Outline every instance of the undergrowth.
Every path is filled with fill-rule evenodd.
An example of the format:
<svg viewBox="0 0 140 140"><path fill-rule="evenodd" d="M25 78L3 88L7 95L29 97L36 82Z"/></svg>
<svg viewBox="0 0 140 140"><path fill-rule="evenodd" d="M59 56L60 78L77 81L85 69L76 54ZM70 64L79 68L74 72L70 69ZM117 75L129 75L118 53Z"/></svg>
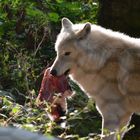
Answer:
<svg viewBox="0 0 140 140"><path fill-rule="evenodd" d="M94 137L98 134L100 133L101 119L100 115L95 111L94 105L92 101L87 99L87 98L83 93L83 97L82 97L78 97L82 95L76 95L72 98L68 100L69 110L67 115L62 118L63 122L62 123L58 123L51 121L48 117L46 110L46 108L41 108L37 107L36 102L36 98L28 98L26 103L23 105L18 104L9 92L1 91L0 92L1 93L0 100L0 108L1 106L0 113L0 125L5 127L8 126L14 127L21 128L34 132L41 133L44 135L53 135L60 138L67 139L89 139L90 137ZM81 102L76 100L80 98ZM30 93L34 95L36 93ZM94 134L90 133L94 131Z"/></svg>

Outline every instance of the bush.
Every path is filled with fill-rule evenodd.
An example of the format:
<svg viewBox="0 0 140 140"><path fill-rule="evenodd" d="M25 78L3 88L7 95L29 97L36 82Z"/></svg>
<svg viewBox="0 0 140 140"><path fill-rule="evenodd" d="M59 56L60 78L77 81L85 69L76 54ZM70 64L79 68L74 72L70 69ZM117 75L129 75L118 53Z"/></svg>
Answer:
<svg viewBox="0 0 140 140"><path fill-rule="evenodd" d="M71 83L72 87L77 93L77 94L73 99L69 100L69 111L66 128L62 128L62 127L50 121L46 116L45 110L40 110L35 106L35 101L40 85L42 79L43 71L46 67L50 66L53 61L55 56L54 45L55 40L61 26L61 21L60 23L62 17L67 17L75 23L88 21L96 24L96 19L98 6L98 2L93 2L90 0L83 1L79 0L76 1L72 0L68 1L64 0L35 0L2 0L0 3L0 72L0 103L1 109L0 120L0 124L5 126L10 125L17 127L21 127L29 130L34 131L40 132L44 134L49 133L53 134L57 136L59 135L66 139L73 138L88 137L88 133L94 130L98 133L100 131L99 127L101 124L101 120L94 107L90 108L90 103L87 98L82 92L75 84ZM88 128L89 124L93 123L93 128Z"/></svg>
<svg viewBox="0 0 140 140"><path fill-rule="evenodd" d="M69 17L72 21L77 22L81 21L83 22L88 21L92 22L96 22L96 15L97 11L98 3L94 3L89 0L84 2L78 1L72 1L58 0L54 1L48 0L27 1L21 0L3 0L0 4L0 47L0 65L1 65L0 69L1 73L0 74L0 85L1 89L5 89L7 90L15 88L19 91L23 93L28 95L28 91L33 89L38 90L40 81L38 82L40 78L41 71L47 66L48 66L55 56L54 48L54 44L56 36L60 29L60 21L62 17Z"/></svg>

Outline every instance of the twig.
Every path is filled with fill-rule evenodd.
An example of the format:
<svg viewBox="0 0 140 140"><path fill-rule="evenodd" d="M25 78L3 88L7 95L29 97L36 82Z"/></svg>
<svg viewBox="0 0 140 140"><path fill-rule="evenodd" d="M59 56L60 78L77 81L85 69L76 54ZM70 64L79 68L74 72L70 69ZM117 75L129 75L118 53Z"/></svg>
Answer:
<svg viewBox="0 0 140 140"><path fill-rule="evenodd" d="M37 53L43 42L44 41L47 34L47 28L44 28L44 34L40 42L37 47L36 51L35 51L34 55L35 57Z"/></svg>

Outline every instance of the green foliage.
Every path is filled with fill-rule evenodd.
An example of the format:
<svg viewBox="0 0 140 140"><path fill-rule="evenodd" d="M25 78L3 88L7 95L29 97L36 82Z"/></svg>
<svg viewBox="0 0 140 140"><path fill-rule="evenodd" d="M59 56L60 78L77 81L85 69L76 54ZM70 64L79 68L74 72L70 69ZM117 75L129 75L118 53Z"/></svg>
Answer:
<svg viewBox="0 0 140 140"><path fill-rule="evenodd" d="M40 132L44 134L45 135L53 135L58 136L65 139L70 139L68 138L75 139L81 139L79 138L85 139L89 138L88 134L92 131L97 132L95 133L100 132L99 127L101 124L101 120L99 116L94 109L95 108L88 108L88 107L90 103L84 102L84 100L81 107L76 106L75 105L74 110L69 110L69 111L68 115L64 117L64 122L58 125L58 124L51 121L49 119L45 108L38 108L35 103L35 98L33 99L30 98L30 102L26 103L23 105L17 104L13 98L9 96L0 96L0 103L1 102L0 107L1 105L0 124L2 126L6 126L10 125L14 127L22 128L33 132ZM76 102L77 98L76 94L71 100L70 102ZM92 125L94 127L88 127L89 125L91 126ZM63 123L66 125L63 126ZM3 92L5 91L0 91Z"/></svg>
<svg viewBox="0 0 140 140"><path fill-rule="evenodd" d="M31 1L15 0L2 0L0 4L0 61L0 66L1 64L0 71L1 71L0 76L0 84L1 88L8 89L16 88L21 92L28 94L29 90L33 89L38 90L39 86L38 82L36 83L40 77L40 73L44 66L48 65L55 55L53 46L57 34L60 28L60 21L62 17L66 17L70 18L73 22L83 22L87 21L96 22L96 17L97 13L98 3L94 3L90 0L85 2L77 1L70 1L70 2L63 0L50 1L50 0L35 1L29 0Z"/></svg>
<svg viewBox="0 0 140 140"><path fill-rule="evenodd" d="M70 82L73 90L76 91L76 95L68 101L69 112L67 116L66 127L63 127L49 120L44 109L40 109L35 105L35 101L40 85L43 73L43 69L47 66L49 66L51 62L55 57L54 44L57 35L60 29L62 17L67 17L75 23L88 21L96 24L96 20L98 5L97 1L94 2L90 0L83 1L79 0L76 1L72 0L54 0L56 1L48 0L0 0L0 108L0 125L5 126L11 125L15 127L18 127L30 130L36 132L40 132L44 134L52 134L67 139L89 139L88 133L93 132L99 133L101 124L101 119L99 115L96 111L92 102L88 101L88 99L76 85L72 82ZM92 125L94 127L88 127Z"/></svg>

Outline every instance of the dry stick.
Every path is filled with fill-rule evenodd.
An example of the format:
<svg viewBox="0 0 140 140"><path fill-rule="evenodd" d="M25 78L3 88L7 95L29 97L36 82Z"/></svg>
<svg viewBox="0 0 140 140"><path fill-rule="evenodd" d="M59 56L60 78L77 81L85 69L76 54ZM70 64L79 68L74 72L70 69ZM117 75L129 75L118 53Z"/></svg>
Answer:
<svg viewBox="0 0 140 140"><path fill-rule="evenodd" d="M54 106L55 104L62 95L60 92L59 94L57 94L56 98L54 100L51 104L50 107Z"/></svg>
<svg viewBox="0 0 140 140"><path fill-rule="evenodd" d="M40 42L37 47L36 51L35 51L34 55L35 57L37 53L42 44L45 39L47 33L47 29L45 27L44 32L44 34Z"/></svg>
<svg viewBox="0 0 140 140"><path fill-rule="evenodd" d="M5 121L3 124L3 126L7 126L10 121L18 116L21 112L22 111L20 111L16 113Z"/></svg>

